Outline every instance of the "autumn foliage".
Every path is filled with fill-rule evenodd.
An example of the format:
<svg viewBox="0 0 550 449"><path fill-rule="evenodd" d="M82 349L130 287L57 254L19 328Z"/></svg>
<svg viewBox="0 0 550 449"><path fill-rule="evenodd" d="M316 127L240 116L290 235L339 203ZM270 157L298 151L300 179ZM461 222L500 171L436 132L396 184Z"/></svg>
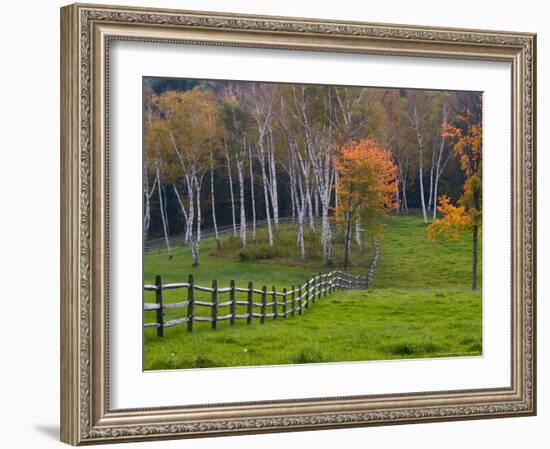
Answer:
<svg viewBox="0 0 550 449"><path fill-rule="evenodd" d="M455 124L445 123L441 129L441 136L448 138L455 155L459 158L461 168L465 176L465 181L463 187L463 194L456 206L452 204L449 198L445 196L440 198L438 211L443 215L443 219L437 219L428 229L428 238L434 239L440 236L449 240L457 240L464 232L469 231L472 235L472 289L477 288L477 273L478 239L479 232L482 222L482 135L481 112L481 96L477 105L470 108L466 107L457 117Z"/></svg>
<svg viewBox="0 0 550 449"><path fill-rule="evenodd" d="M438 237L442 237L447 240L459 240L463 233L471 229L473 224L473 220L466 212L465 206L453 205L449 197L445 196L440 196L438 210L443 215L443 219L437 219L428 229L428 238L434 240Z"/></svg>
<svg viewBox="0 0 550 449"><path fill-rule="evenodd" d="M336 185L340 200L335 211L335 217L338 223L344 225L345 237L345 262L348 258L351 236L351 222L358 220L369 227L371 232L379 225L379 218L387 211L398 207L396 196L398 186L397 181L397 167L392 158L391 152L383 148L371 137L358 142L349 141L338 149L334 163L338 174Z"/></svg>

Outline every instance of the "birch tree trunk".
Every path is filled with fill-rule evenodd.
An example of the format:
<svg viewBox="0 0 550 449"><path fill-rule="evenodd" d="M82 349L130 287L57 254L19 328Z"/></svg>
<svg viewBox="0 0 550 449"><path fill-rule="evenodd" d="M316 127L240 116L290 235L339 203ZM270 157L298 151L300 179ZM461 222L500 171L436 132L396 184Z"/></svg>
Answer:
<svg viewBox="0 0 550 449"><path fill-rule="evenodd" d="M201 192L202 176L200 180L200 183L195 174L192 176L195 189L196 199L196 217L197 215L196 224L196 230L192 238L192 242L191 246L192 252L192 266L199 266L199 257L201 237L201 223L202 219L201 210Z"/></svg>
<svg viewBox="0 0 550 449"><path fill-rule="evenodd" d="M210 156L210 176L211 194L212 214L214 230L217 249L218 253L220 251L221 247L218 231L216 214L215 203L214 175L213 164L213 156L211 151Z"/></svg>
<svg viewBox="0 0 550 449"><path fill-rule="evenodd" d="M428 204L427 211L429 212L431 211L433 196L434 180L434 176L435 154L435 150L433 146L432 147L431 157L430 176L429 187Z"/></svg>
<svg viewBox="0 0 550 449"><path fill-rule="evenodd" d="M433 212L433 221L435 221L437 217L438 186L440 177L444 170L446 166L452 152L448 151L447 156L445 160L442 165L442 160L445 148L445 139L442 135L440 138L440 145L437 159L436 166L433 197L433 203L434 207ZM448 115L448 109L446 103L443 107L442 119L442 123L446 123Z"/></svg>
<svg viewBox="0 0 550 449"><path fill-rule="evenodd" d="M156 175L152 186L149 190L149 180L148 167L148 163L145 159L144 166L144 173L143 177L144 181L144 196L145 202L144 206L143 229L143 241L145 245L148 237L150 227L151 217L151 200L155 190L157 183L157 179Z"/></svg>
<svg viewBox="0 0 550 449"><path fill-rule="evenodd" d="M185 226L185 232L184 234L185 238L187 235L188 225L188 221L189 219L187 211L183 202L176 184L172 184L173 189L177 199L184 218ZM188 239L186 238L184 243L187 243Z"/></svg>
<svg viewBox="0 0 550 449"><path fill-rule="evenodd" d="M269 247L273 246L273 233L272 228L270 207L269 200L269 188L265 165L265 155L263 146L260 142L259 149L260 154L259 156L262 176L264 195L265 208L267 225L268 229L268 233Z"/></svg>
<svg viewBox="0 0 550 449"><path fill-rule="evenodd" d="M408 169L408 155L404 163L398 159L397 162L398 162L399 178L402 193L401 194L402 199L401 206L402 210L406 213L408 213L407 187Z"/></svg>
<svg viewBox="0 0 550 449"><path fill-rule="evenodd" d="M253 163L252 156L251 147L249 144L248 149L249 160L250 180L251 199L252 211L252 225L253 227L252 238L254 242L256 239L256 210L255 201L254 182Z"/></svg>
<svg viewBox="0 0 550 449"><path fill-rule="evenodd" d="M192 180L188 174L186 174L186 179L188 194L188 200L189 204L187 225L186 230L185 242L189 243L192 237L193 231L193 225L195 213L195 204L193 192L193 185Z"/></svg>
<svg viewBox="0 0 550 449"><path fill-rule="evenodd" d="M414 107L413 118L414 124L416 131L419 150L419 181L420 193L421 205L423 214L423 218L424 224L428 224L428 221L426 207L424 192L423 165L423 150L424 152L422 135L421 134L419 120L416 107Z"/></svg>
<svg viewBox="0 0 550 449"><path fill-rule="evenodd" d="M296 173L295 179L297 178L297 185L294 190L296 196L295 200L297 212L297 241L299 246L300 252L300 260L303 261L305 260L304 228L304 220L305 210L307 206L306 200L306 196L304 190L302 180L296 169L297 162L294 158L293 169ZM302 168L302 171L307 173L307 169ZM301 164L303 162L300 158Z"/></svg>
<svg viewBox="0 0 550 449"><path fill-rule="evenodd" d="M344 244L344 260L343 267L344 271L347 271L349 264L349 259L351 247L351 228L352 220L350 212L346 212L346 230Z"/></svg>
<svg viewBox="0 0 550 449"><path fill-rule="evenodd" d="M273 132L271 126L269 126L268 133L269 139L268 156L269 176L270 196L273 212L273 219L275 226L276 231L280 230L279 229L279 218L278 199L277 180L277 176L275 158L275 149L273 137Z"/></svg>
<svg viewBox="0 0 550 449"><path fill-rule="evenodd" d="M159 184L158 191L159 205L160 209L164 235L166 247L169 258L173 257L169 238L168 223L168 219L165 208L165 204L163 192L162 183L159 164L157 162L156 169L156 176Z"/></svg>
<svg viewBox="0 0 550 449"><path fill-rule="evenodd" d="M361 222L360 218L357 218L355 222L355 237L357 246L360 252L361 250L362 252L362 235Z"/></svg>
<svg viewBox="0 0 550 449"><path fill-rule="evenodd" d="M235 207L234 194L232 176L231 168L231 164L229 152L226 144L224 148L225 149L224 153L225 153L227 165L228 174L230 191L231 205L232 213L233 235L235 237L237 236L236 225L236 218Z"/></svg>
<svg viewBox="0 0 550 449"><path fill-rule="evenodd" d="M243 160L236 160L239 182L240 206L240 233L241 247L246 249L247 243L247 227L246 220L245 203L244 188L243 165Z"/></svg>
<svg viewBox="0 0 550 449"><path fill-rule="evenodd" d="M311 231L315 232L315 223L314 212L312 202L312 192L310 188L310 184L309 180L305 180L306 186L306 199L309 221L309 227Z"/></svg>

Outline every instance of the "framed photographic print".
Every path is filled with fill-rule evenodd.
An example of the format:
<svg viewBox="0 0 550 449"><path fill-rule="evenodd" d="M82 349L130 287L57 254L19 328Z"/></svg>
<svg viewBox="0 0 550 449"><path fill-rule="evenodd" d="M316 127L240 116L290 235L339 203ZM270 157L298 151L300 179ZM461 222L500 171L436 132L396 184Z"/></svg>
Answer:
<svg viewBox="0 0 550 449"><path fill-rule="evenodd" d="M439 28L76 4L61 9L62 317L61 342L62 368L62 441L80 444L531 415L536 414L535 277L535 140L536 35L525 33Z"/></svg>

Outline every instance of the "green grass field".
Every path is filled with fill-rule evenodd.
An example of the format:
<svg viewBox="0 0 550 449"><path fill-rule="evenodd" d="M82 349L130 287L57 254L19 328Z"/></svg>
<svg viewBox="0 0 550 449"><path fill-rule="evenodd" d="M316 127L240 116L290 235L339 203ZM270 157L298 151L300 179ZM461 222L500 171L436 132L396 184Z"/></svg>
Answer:
<svg viewBox="0 0 550 449"><path fill-rule="evenodd" d="M303 316L269 319L262 326L256 318L251 326L239 319L236 326L230 327L228 321L219 323L216 331L211 330L208 323L196 323L194 332L188 333L184 325L165 329L165 338L157 338L155 330L145 330L144 335L144 366L145 370L349 361L480 355L482 350L482 320L481 277L477 291L471 291L471 242L468 236L457 242L434 242L426 240L426 228L417 216L392 216L387 219L383 230L382 253L373 285L369 290L339 291L322 299L308 308ZM227 236L222 241L222 251L217 253L214 239L205 239L201 245L200 267L191 268L189 248L177 247L171 260L164 252L147 253L144 258L144 281L152 284L156 274L161 274L164 282L184 282L189 274L194 274L196 284L210 286L212 279L217 279L219 287L228 286L230 279L235 279L237 286L245 287L252 280L256 288L275 286L279 290L301 284L314 274L332 270L322 266L320 254L315 253L317 236L309 235L306 243L313 257L303 263L298 261L293 229L283 226L278 237L276 253L264 255L266 248L261 243L239 254L238 242ZM350 271L367 273L372 257L372 248L367 244L361 253L355 250ZM186 290L165 291L165 303L186 300ZM166 320L185 315L185 309L166 309ZM336 239L335 251L337 264L341 259L341 243ZM196 315L209 316L210 309L197 307ZM145 312L145 322L154 321L154 312ZM153 296L149 292L145 296L146 302L154 302ZM259 237L260 242L264 237L261 230ZM200 299L209 300L205 294ZM220 314L228 313L220 308Z"/></svg>

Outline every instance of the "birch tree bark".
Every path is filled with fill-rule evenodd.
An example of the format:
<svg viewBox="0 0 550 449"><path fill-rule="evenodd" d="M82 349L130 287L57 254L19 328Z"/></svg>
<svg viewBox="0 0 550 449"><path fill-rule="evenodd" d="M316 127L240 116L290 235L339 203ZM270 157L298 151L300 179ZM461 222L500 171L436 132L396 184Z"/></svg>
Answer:
<svg viewBox="0 0 550 449"><path fill-rule="evenodd" d="M267 173L269 161L267 160L266 149L266 143L268 130L271 126L273 103L273 99L271 95L270 87L263 85L259 86L252 84L249 93L248 104L251 109L258 133L255 147L261 170L264 198L268 235L269 246L273 246L273 233L271 215L271 210L269 198L272 193Z"/></svg>
<svg viewBox="0 0 550 449"><path fill-rule="evenodd" d="M151 219L151 200L155 190L157 183L157 177L154 178L153 185L149 189L149 166L148 159L144 157L144 165L143 163L144 171L143 177L144 183L144 206L143 229L143 239L144 245L147 240L149 232Z"/></svg>
<svg viewBox="0 0 550 449"><path fill-rule="evenodd" d="M256 206L255 202L254 181L253 163L251 147L252 146L248 145L249 166L250 176L250 186L251 196L252 218L252 237L253 241L256 241Z"/></svg>
<svg viewBox="0 0 550 449"><path fill-rule="evenodd" d="M439 149L437 156L437 161L435 167L435 176L433 198L433 221L435 221L437 217L438 187L440 178L449 160L451 155L451 151L446 146L446 139L444 136L440 136ZM442 116L442 124L446 123L448 119L448 107L446 103L443 105ZM447 153L445 159L443 160L445 151L447 148Z"/></svg>
<svg viewBox="0 0 550 449"><path fill-rule="evenodd" d="M418 173L419 177L419 181L420 197L424 224L428 224L427 211L425 198L424 191L423 165L424 153L424 147L422 135L420 127L420 120L418 116L417 108L415 105L413 108L412 119L416 134L418 146L419 162Z"/></svg>
<svg viewBox="0 0 550 449"><path fill-rule="evenodd" d="M244 162L241 158L236 161L239 181L240 207L240 236L241 244L242 248L246 248L247 244L247 234L246 214L245 207L244 184L243 168ZM244 145L246 146L246 142Z"/></svg>
<svg viewBox="0 0 550 449"><path fill-rule="evenodd" d="M224 152L225 154L228 173L229 184L231 204L232 215L233 235L235 237L237 236L236 223L235 202L234 197L234 193L232 176L231 163L229 151L226 143L224 146Z"/></svg>
<svg viewBox="0 0 550 449"><path fill-rule="evenodd" d="M214 178L213 155L210 151L210 176L211 198L211 205L213 222L216 244L217 250L219 253L221 246L218 231L217 223L216 210L215 206L216 204L215 199Z"/></svg>
<svg viewBox="0 0 550 449"><path fill-rule="evenodd" d="M357 246L360 252L361 250L362 252L362 234L363 234L361 226L361 222L360 218L357 218L355 222L355 238Z"/></svg>
<svg viewBox="0 0 550 449"><path fill-rule="evenodd" d="M186 208L179 191L176 184L174 183L173 182L172 186L180 207L180 209L184 218L185 229L184 236L184 243L186 244L188 243L189 223L189 216Z"/></svg>
<svg viewBox="0 0 550 449"><path fill-rule="evenodd" d="M164 193L162 186L162 181L160 168L160 164L157 160L156 169L156 175L157 181L159 186L157 190L158 190L159 205L161 215L161 219L163 227L163 232L167 251L169 258L173 257L169 236L168 221L168 217L166 212L165 203L165 197Z"/></svg>
<svg viewBox="0 0 550 449"><path fill-rule="evenodd" d="M279 215L278 200L277 179L277 175L275 159L275 146L273 136L273 130L270 122L268 128L269 143L268 148L269 176L269 180L270 196L273 212L273 219L275 226L276 231L280 230L279 229Z"/></svg>

